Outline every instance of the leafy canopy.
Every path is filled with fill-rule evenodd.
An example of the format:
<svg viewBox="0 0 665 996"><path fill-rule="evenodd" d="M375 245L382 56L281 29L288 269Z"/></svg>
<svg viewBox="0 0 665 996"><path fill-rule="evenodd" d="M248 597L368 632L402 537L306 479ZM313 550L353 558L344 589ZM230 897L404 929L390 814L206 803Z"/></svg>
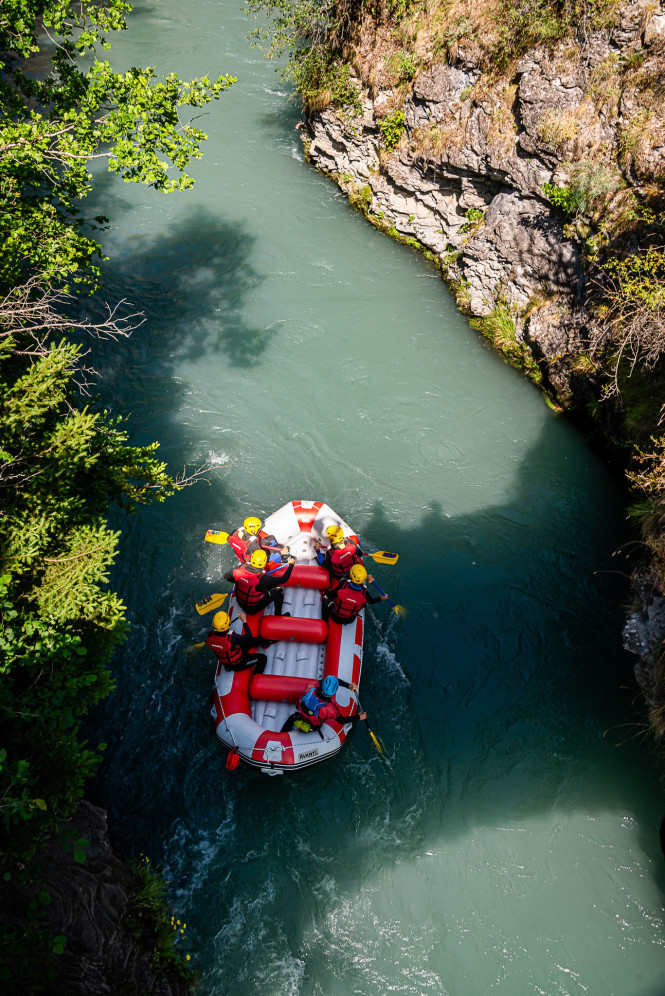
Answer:
<svg viewBox="0 0 665 996"><path fill-rule="evenodd" d="M0 232L5 247L0 262L0 283L6 289L30 272L40 272L55 281L70 276L78 283L95 286L98 273L92 261L101 254L99 245L83 232L77 203L91 189L90 163L94 159L106 159L110 170L127 181L144 183L164 192L189 188L194 181L185 171L190 160L200 156L200 144L207 135L182 116L185 108L202 108L236 81L229 75L183 81L173 72L158 80L153 68L131 68L122 74L94 56L88 69L82 69L76 58L107 46L106 33L126 29L125 16L132 8L121 0L85 0L73 3L62 0L5 0L0 9ZM49 72L33 71L29 56L50 53ZM38 40L37 18L44 27Z"/></svg>
<svg viewBox="0 0 665 996"><path fill-rule="evenodd" d="M4 247L0 260L0 709L3 736L0 748L0 851L10 868L26 863L35 847L74 809L99 756L79 739L79 723L90 707L107 695L113 686L106 666L113 648L126 632L125 607L108 582L120 535L105 522L111 501L129 510L173 494L184 482L171 477L156 455L157 444L133 447L122 421L84 395L94 373L85 369L85 335L123 337L138 323L110 308L107 321L96 327L78 317L70 289L92 293L99 285L95 260L102 252L80 207L91 186L90 163L99 158L127 182L141 182L165 193L191 187L187 164L199 155L204 132L187 120L187 114L218 98L235 80L227 75L183 81L172 72L160 79L150 67L117 72L95 52L108 45L105 34L124 29L130 6L120 0L5 0L0 6L0 234Z"/></svg>

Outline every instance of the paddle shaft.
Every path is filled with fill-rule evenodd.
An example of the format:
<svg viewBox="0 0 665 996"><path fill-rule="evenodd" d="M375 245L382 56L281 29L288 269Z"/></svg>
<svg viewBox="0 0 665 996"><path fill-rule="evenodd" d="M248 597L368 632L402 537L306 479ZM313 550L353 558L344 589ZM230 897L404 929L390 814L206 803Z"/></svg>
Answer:
<svg viewBox="0 0 665 996"><path fill-rule="evenodd" d="M380 754L384 753L383 749L380 744L378 739L370 727L369 722L367 718L365 718L364 722L366 725L371 738L376 747ZM359 699L356 692L356 700L359 712L361 713L365 710L363 710Z"/></svg>
<svg viewBox="0 0 665 996"><path fill-rule="evenodd" d="M389 597L386 592L383 591L376 582L372 580L371 582L381 595L385 595L386 599L396 612L399 612L398 608L395 604Z"/></svg>

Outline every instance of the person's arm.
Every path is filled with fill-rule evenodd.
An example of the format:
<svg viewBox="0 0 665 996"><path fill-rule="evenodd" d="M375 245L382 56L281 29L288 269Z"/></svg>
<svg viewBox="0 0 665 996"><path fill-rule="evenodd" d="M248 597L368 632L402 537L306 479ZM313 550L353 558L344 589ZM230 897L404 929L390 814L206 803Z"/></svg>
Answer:
<svg viewBox="0 0 665 996"><path fill-rule="evenodd" d="M264 573L259 580L257 587L260 592L264 592L285 583L289 579L295 563L295 559L290 557L285 569L280 569L273 571Z"/></svg>
<svg viewBox="0 0 665 996"><path fill-rule="evenodd" d="M230 642L232 646L239 646L244 651L249 649L252 645L256 645L259 641L259 638L254 636L251 632L251 630L247 624L244 624L242 634L232 633L230 637Z"/></svg>
<svg viewBox="0 0 665 996"><path fill-rule="evenodd" d="M382 594L379 596L374 596L370 595L369 590L366 586L365 588L366 601L370 604L375 604L381 601L387 600L387 594ZM367 575L367 583L373 583L374 579L372 575Z"/></svg>
<svg viewBox="0 0 665 996"><path fill-rule="evenodd" d="M350 715L342 715L339 705L335 703L335 708L337 713L336 717L337 721L344 724L349 723L355 723L361 720L365 720L368 715L364 712L357 711ZM357 691L357 685L354 683L347 683L340 679L340 684L348 688L353 691Z"/></svg>
<svg viewBox="0 0 665 996"><path fill-rule="evenodd" d="M257 538L257 542L261 545L257 548L263 549L269 556L278 554L285 555L289 554L289 547L280 543L278 539L272 534L268 535L261 533Z"/></svg>
<svg viewBox="0 0 665 996"><path fill-rule="evenodd" d="M367 714L364 712L361 713L357 712L351 715L345 716L340 715L338 722L346 724L349 723L354 723L359 721L363 721L367 718Z"/></svg>
<svg viewBox="0 0 665 996"><path fill-rule="evenodd" d="M235 581L233 570L233 569L228 571L223 575L223 578L228 581L234 585Z"/></svg>

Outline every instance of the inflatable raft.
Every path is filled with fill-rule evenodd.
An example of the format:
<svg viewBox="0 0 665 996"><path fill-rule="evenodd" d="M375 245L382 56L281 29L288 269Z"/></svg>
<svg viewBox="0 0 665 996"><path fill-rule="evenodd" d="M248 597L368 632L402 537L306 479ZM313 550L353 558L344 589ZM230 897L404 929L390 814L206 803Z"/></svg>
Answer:
<svg viewBox="0 0 665 996"><path fill-rule="evenodd" d="M342 720L321 726L321 736L316 729L306 733L296 728L287 733L280 732L288 716L295 711L295 702L322 678L330 674L349 683L360 684L364 623L364 609L351 624L343 626L332 620L325 622L321 615L321 593L329 586L328 573L316 563L315 540L322 541L327 547L326 529L332 525L341 526L345 536L359 542L350 527L323 501L293 500L265 519L263 532L274 535L280 543L288 545L296 562L289 580L285 583L283 612L290 612L290 617L276 617L272 605L246 619L258 643L265 641L276 641L266 649L267 663L263 674L255 674L252 668L234 673L218 665L215 678L212 713L217 737L227 749L236 750L242 760L270 775L302 769L331 757L340 750L352 726L343 719L357 710L355 695L341 685L335 697L342 713ZM229 606L233 630L242 631L237 604L232 593Z"/></svg>

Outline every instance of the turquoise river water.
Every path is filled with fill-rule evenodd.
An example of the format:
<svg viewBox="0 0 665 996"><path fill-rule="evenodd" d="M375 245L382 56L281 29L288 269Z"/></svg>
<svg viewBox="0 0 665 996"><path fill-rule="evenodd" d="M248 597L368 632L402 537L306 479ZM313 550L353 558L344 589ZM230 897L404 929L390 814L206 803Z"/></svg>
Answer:
<svg viewBox="0 0 665 996"><path fill-rule="evenodd" d="M146 312L147 322L129 341L100 350L101 392L120 411L129 412L136 442L159 441L171 469L214 463L206 482L127 520L114 582L125 598L132 625L130 639L114 663L118 689L94 718L92 735L109 743L94 792L124 853L147 853L169 878L171 899L204 996L381 996L385 994L659 996L665 991L664 862L657 843L663 798L636 718L631 661L621 648L621 621L628 590L611 553L627 538L622 493L603 463L523 378L490 352L457 310L437 272L424 259L373 230L328 181L305 163L297 131L298 111L267 61L246 42L251 25L232 0L155 0L137 3L128 32L114 40L111 57L119 67L148 64L186 76L231 72L239 81L201 121L209 137L192 192L165 197L99 176L94 199L112 221L105 239L107 297L127 297ZM389 750L383 763L360 726L337 758L293 777L270 778L244 768L228 773L209 716L213 660L185 650L207 633L193 602L226 586L219 574L232 564L230 549L203 543L206 528L232 529L248 514L266 514L292 498L325 499L373 548L399 551L397 567L375 567L376 580L410 611L402 622L382 604L371 611L362 680L363 705Z"/></svg>

